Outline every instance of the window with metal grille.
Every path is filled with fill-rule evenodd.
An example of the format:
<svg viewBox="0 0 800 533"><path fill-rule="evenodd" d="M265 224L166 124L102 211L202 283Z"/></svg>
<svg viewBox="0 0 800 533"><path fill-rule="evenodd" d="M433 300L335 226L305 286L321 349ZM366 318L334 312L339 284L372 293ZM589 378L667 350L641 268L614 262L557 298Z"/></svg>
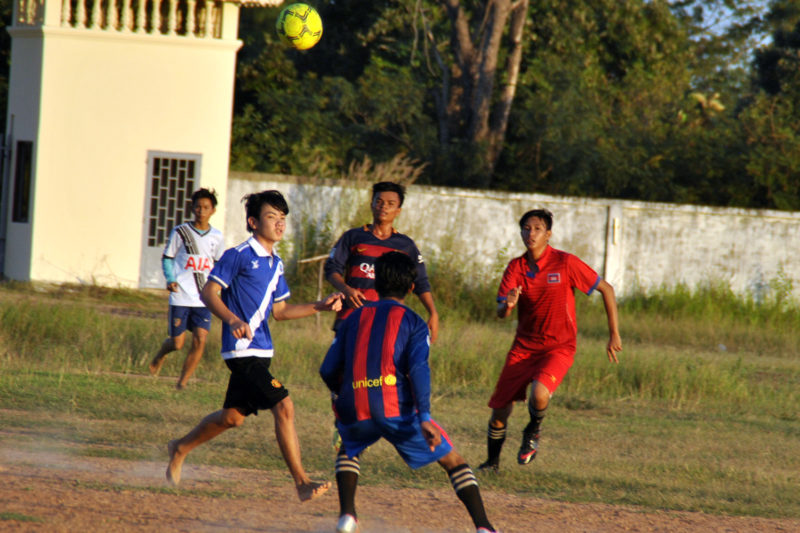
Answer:
<svg viewBox="0 0 800 533"><path fill-rule="evenodd" d="M199 176L200 155L149 153L149 171L150 191L148 229L148 246L155 247L163 246L172 228L191 216L191 195L195 189L196 180Z"/></svg>
<svg viewBox="0 0 800 533"><path fill-rule="evenodd" d="M18 141L16 146L17 150L14 177L12 222L25 223L29 222L31 189L31 185L33 154L33 141Z"/></svg>

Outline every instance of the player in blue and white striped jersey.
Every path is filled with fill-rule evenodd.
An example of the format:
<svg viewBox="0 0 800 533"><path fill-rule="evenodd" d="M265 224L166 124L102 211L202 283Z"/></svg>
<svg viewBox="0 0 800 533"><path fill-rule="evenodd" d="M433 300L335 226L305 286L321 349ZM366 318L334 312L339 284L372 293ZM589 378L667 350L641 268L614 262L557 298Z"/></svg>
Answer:
<svg viewBox="0 0 800 533"><path fill-rule="evenodd" d="M313 482L302 467L299 443L294 423L294 407L287 390L268 370L275 350L267 323L270 313L277 321L306 317L323 310L338 311L341 307L342 294L334 294L321 301L304 304L288 304L290 290L283 276L283 263L274 248L285 232L288 206L280 192L272 190L249 195L246 200L247 226L252 235L245 243L226 251L211 273L202 294L203 300L214 315L222 320L222 356L231 372L223 408L206 416L196 427L183 437L169 442L168 449L170 459L166 474L167 479L174 484L179 483L183 460L192 449L231 428L240 426L248 415L257 414L259 410L269 409L274 416L276 437L283 457L295 482L297 493L302 502L327 492L330 482Z"/></svg>

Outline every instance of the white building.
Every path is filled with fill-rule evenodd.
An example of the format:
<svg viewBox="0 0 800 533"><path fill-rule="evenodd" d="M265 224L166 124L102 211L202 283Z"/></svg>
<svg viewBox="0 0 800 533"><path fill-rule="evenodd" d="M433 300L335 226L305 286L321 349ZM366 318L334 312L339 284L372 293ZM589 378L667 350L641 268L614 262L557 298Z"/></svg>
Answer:
<svg viewBox="0 0 800 533"><path fill-rule="evenodd" d="M0 188L0 272L10 279L62 282L85 282L132 287L163 285L158 259L169 228L191 214L185 209L191 192L200 187L216 188L220 201L212 225L224 225L236 54L242 43L237 38L240 1L172 0L102 2L95 0L16 0L12 25L7 29L12 39L11 67L3 179ZM263 0L261 4L279 5L283 0Z"/></svg>

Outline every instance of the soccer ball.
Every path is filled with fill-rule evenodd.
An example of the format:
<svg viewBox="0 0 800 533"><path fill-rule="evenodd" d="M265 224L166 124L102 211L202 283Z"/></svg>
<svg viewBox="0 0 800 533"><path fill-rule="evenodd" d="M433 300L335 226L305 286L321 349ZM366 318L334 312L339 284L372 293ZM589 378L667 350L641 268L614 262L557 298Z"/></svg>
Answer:
<svg viewBox="0 0 800 533"><path fill-rule="evenodd" d="M299 50L305 50L311 48L320 40L322 33L322 22L319 13L312 7L303 3L295 3L285 7L279 14L276 24L277 34L284 43Z"/></svg>

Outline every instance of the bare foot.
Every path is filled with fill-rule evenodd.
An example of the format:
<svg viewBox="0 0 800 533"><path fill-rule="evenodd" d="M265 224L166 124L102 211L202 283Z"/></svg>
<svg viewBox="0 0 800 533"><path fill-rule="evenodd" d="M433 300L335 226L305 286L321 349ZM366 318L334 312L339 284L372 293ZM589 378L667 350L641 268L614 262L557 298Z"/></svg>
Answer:
<svg viewBox="0 0 800 533"><path fill-rule="evenodd" d="M168 444L169 463L166 472L166 477L167 481L177 486L180 481L182 465L185 456L178 454L177 447L178 440L171 440Z"/></svg>
<svg viewBox="0 0 800 533"><path fill-rule="evenodd" d="M175 388L180 391L185 389L186 388L186 384L183 384L179 382L177 383Z"/></svg>
<svg viewBox="0 0 800 533"><path fill-rule="evenodd" d="M149 365L149 371L151 375L156 376L158 375L165 361L166 357L161 355L161 357L155 356Z"/></svg>
<svg viewBox="0 0 800 533"><path fill-rule="evenodd" d="M331 486L331 482L328 481L324 482L308 482L308 483L296 486L298 495L300 501L309 501L327 492Z"/></svg>

